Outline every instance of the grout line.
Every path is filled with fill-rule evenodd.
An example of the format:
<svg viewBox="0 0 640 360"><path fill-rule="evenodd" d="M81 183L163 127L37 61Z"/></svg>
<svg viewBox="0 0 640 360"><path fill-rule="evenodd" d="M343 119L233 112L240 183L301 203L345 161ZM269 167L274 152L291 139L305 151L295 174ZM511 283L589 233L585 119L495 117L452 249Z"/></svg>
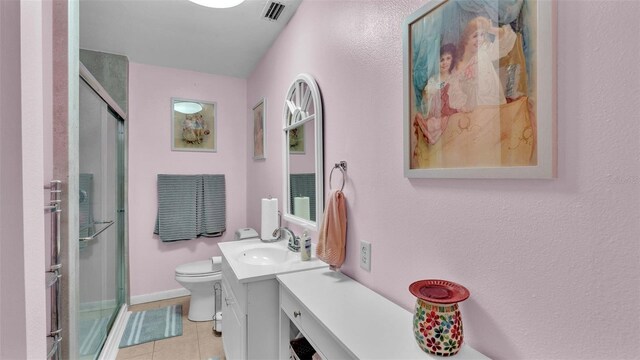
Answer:
<svg viewBox="0 0 640 360"><path fill-rule="evenodd" d="M200 353L200 336L198 327L196 322L195 327L196 335L197 339L198 349L198 359L202 360L202 357Z"/></svg>

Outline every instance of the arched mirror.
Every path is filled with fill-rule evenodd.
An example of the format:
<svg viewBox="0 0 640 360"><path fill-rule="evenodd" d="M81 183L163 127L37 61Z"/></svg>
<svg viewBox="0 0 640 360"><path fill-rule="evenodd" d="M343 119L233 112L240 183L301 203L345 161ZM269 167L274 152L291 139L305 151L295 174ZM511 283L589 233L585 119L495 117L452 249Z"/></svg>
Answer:
<svg viewBox="0 0 640 360"><path fill-rule="evenodd" d="M320 93L315 80L309 74L300 74L295 79L290 87L285 100L283 114L285 138L283 149L284 163L284 220L291 222L315 231L319 229L318 223L322 220L324 202L323 197L323 162L322 103Z"/></svg>

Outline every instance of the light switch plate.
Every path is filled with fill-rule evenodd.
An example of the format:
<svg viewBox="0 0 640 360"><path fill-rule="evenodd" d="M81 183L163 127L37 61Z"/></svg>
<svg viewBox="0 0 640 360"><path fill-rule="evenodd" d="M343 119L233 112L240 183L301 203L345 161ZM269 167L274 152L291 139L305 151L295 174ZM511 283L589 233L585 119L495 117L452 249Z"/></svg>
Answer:
<svg viewBox="0 0 640 360"><path fill-rule="evenodd" d="M360 244L360 267L366 271L370 271L371 269L371 245L370 243L365 241L361 241Z"/></svg>

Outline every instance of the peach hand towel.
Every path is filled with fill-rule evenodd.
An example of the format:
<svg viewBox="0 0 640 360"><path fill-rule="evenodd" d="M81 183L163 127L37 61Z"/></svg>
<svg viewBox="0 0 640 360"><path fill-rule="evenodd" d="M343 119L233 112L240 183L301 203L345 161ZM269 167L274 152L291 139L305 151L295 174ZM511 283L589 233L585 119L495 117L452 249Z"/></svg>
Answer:
<svg viewBox="0 0 640 360"><path fill-rule="evenodd" d="M330 193L322 224L316 249L316 254L319 259L329 264L331 269L335 270L341 267L345 259L346 231L347 221L346 206L344 194L339 189Z"/></svg>

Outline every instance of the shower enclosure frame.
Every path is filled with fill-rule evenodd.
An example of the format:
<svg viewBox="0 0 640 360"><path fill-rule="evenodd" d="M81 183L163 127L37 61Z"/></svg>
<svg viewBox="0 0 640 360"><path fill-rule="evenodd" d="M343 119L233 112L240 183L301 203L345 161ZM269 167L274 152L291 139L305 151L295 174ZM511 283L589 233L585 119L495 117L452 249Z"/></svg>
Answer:
<svg viewBox="0 0 640 360"><path fill-rule="evenodd" d="M127 308L130 301L129 295L128 226L127 206L128 202L128 138L128 126L127 117L95 79L80 65L79 32L79 1L55 0L52 3L52 16L54 20L52 26L54 36L65 37L67 41L54 41L52 45L53 63L53 132L52 178L62 180L62 194L61 205L65 210L62 215L60 223L62 276L61 291L61 317L62 339L60 346L62 359L79 359L79 311L80 307L79 290L79 125L79 89L82 75L112 108L117 109L124 121L123 152L119 159L123 162L124 207L123 248L121 272L118 276L124 278L121 282L124 294L123 304L120 309L99 358L107 358L110 351L117 351L116 336L118 331L123 332L126 324Z"/></svg>
<svg viewBox="0 0 640 360"><path fill-rule="evenodd" d="M122 239L118 243L117 254L123 255L117 259L116 270L117 288L117 301L122 305L116 310L117 314L112 324L106 340L102 347L98 359L107 359L114 358L118 347L118 342L126 324L128 308L130 302L128 268L128 205L128 188L127 184L128 174L128 137L128 126L127 115L116 102L83 64L79 61L79 77L107 104L108 111L116 118L117 122L116 134L118 143L116 157L117 168L123 169L118 173L117 184L117 191L123 193L117 194L116 205L116 223L123 224L117 228L117 238ZM75 297L78 302L79 288ZM79 251L75 260L79 260ZM79 262L74 268L79 269ZM79 310L79 303L74 307ZM77 332L74 337L77 341Z"/></svg>

